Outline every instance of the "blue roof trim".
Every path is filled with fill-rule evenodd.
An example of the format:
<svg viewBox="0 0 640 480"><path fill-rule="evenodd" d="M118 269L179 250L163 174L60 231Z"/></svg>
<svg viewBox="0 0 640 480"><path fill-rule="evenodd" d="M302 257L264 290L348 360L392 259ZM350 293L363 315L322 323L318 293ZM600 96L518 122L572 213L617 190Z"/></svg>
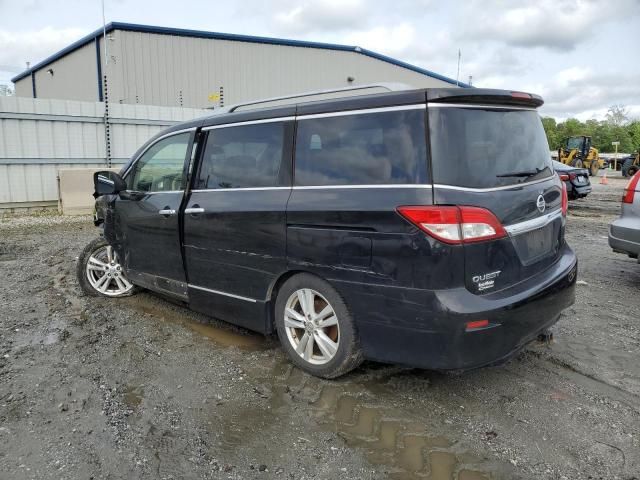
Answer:
<svg viewBox="0 0 640 480"><path fill-rule="evenodd" d="M21 73L11 79L14 83L26 77L54 61L59 59L87 44L93 41L104 32L102 28L91 33L54 54ZM106 27L109 27L113 24L110 24Z"/></svg>
<svg viewBox="0 0 640 480"><path fill-rule="evenodd" d="M114 30L119 30L201 38L277 45L354 52L388 63L455 85L457 81L436 73L378 53L355 46L307 41L254 36L204 31L153 26L116 22L112 22L106 25L106 32L108 33ZM104 30L101 28L78 40L62 50L52 55L11 79L14 83L26 77L32 73L61 58L101 36ZM458 82L459 87L470 88L469 84Z"/></svg>

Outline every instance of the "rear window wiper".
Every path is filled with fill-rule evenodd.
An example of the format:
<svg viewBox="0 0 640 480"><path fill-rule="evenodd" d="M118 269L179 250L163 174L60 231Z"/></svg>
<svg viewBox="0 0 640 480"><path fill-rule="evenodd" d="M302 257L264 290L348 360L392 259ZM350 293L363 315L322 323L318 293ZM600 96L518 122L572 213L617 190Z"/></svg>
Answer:
<svg viewBox="0 0 640 480"><path fill-rule="evenodd" d="M518 171L501 174L496 175L496 177L500 178L507 177L528 177L533 176L540 173L546 169L546 166L545 168L532 170L528 170Z"/></svg>

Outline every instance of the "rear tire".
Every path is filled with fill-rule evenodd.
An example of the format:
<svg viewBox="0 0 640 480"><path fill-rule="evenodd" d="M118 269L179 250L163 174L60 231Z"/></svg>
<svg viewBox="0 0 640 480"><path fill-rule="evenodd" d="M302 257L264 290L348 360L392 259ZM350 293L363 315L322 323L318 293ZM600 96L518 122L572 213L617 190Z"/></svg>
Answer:
<svg viewBox="0 0 640 480"><path fill-rule="evenodd" d="M622 165L621 170L623 177L632 176L631 172L630 174L630 169L633 168L633 164L634 160L633 158L627 158Z"/></svg>
<svg viewBox="0 0 640 480"><path fill-rule="evenodd" d="M127 279L116 253L103 237L99 237L89 243L82 252L78 260L76 271L78 282L83 292L90 296L102 296L112 298L130 296L136 291L136 287Z"/></svg>
<svg viewBox="0 0 640 480"><path fill-rule="evenodd" d="M283 284L278 293L275 308L275 324L282 347L295 365L312 375L328 379L336 378L347 373L360 365L363 360L355 324L347 306L336 290L324 280L307 273L301 273L290 278Z"/></svg>
<svg viewBox="0 0 640 480"><path fill-rule="evenodd" d="M597 176L599 171L599 164L597 160L595 159L593 160L591 160L590 165L589 172L590 176Z"/></svg>
<svg viewBox="0 0 640 480"><path fill-rule="evenodd" d="M580 159L575 159L571 162L571 166L575 167L576 168L583 168L583 161Z"/></svg>

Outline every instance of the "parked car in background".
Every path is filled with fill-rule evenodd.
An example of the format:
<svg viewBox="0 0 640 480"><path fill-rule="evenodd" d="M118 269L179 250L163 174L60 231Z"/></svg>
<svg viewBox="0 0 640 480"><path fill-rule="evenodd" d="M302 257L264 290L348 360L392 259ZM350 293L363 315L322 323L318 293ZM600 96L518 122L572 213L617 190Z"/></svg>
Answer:
<svg viewBox="0 0 640 480"><path fill-rule="evenodd" d="M629 257L638 259L640 252L640 171L637 171L629 181L624 191L622 201L622 212L619 218L611 223L608 237L610 246L615 252L627 254Z"/></svg>
<svg viewBox="0 0 640 480"><path fill-rule="evenodd" d="M585 197L592 191L592 189L589 177L589 170L585 168L578 168L570 166L554 160L553 165L555 171L566 186L568 199L573 200Z"/></svg>
<svg viewBox="0 0 640 480"><path fill-rule="evenodd" d="M406 91L291 104L269 108L235 109L171 127L149 141L120 172L96 173L97 222L104 226L104 236L88 245L77 264L81 288L88 294L116 297L131 293L136 285L184 302L192 309L267 334L276 333L292 362L313 375L334 379L368 359L432 369L467 369L505 361L549 328L574 301L578 259L565 240L567 198L565 186L553 171L545 133L537 110L543 99L527 93L495 90L453 88Z"/></svg>

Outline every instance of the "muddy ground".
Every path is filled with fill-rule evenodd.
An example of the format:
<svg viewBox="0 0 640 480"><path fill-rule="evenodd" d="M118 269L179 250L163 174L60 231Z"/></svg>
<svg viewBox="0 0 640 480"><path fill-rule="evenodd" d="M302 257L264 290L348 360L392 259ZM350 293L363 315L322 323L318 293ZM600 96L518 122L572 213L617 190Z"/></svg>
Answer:
<svg viewBox="0 0 640 480"><path fill-rule="evenodd" d="M97 235L88 218L30 217L0 219L0 479L231 478L332 479L336 478L529 479L640 479L640 264L608 249L607 224L617 215L623 182L612 178L608 186L595 185L591 197L571 203L567 238L579 256L580 270L576 305L566 311L557 325L553 344L534 344L504 366L454 375L368 363L339 381L322 381L289 366L275 339L267 339L196 314L145 292L120 301L82 297L74 275L76 258L85 244Z"/></svg>

